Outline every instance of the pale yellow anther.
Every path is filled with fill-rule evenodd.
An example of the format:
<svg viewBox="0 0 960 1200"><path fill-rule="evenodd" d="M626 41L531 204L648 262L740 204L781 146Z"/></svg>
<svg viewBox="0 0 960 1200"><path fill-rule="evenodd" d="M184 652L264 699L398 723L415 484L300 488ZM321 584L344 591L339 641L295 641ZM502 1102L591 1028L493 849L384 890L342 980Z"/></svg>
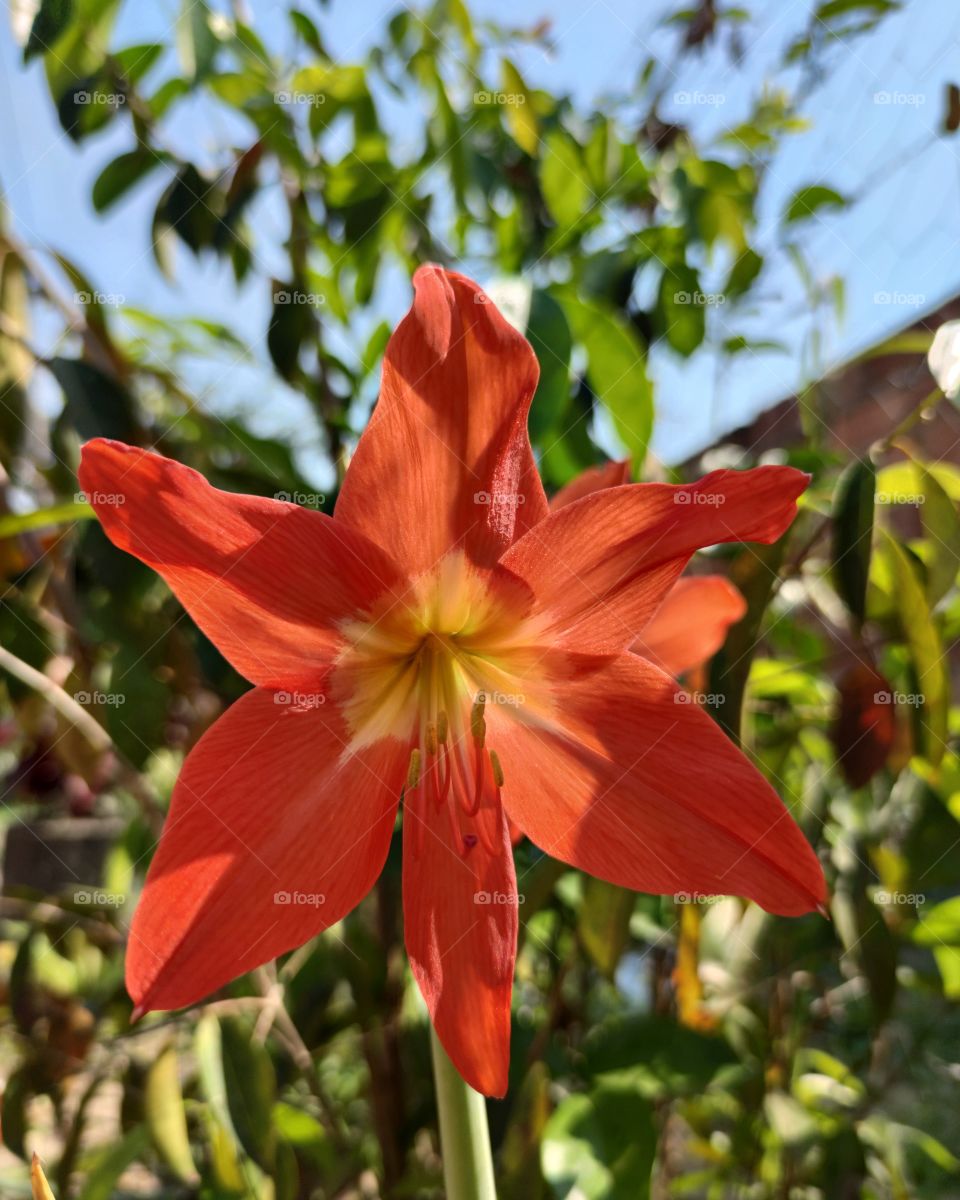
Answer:
<svg viewBox="0 0 960 1200"><path fill-rule="evenodd" d="M417 788L420 782L421 766L421 754L419 748L414 748L411 753L406 784L406 790L413 790Z"/></svg>
<svg viewBox="0 0 960 1200"><path fill-rule="evenodd" d="M485 740L486 726L484 718L484 713L486 698L482 691L477 697L472 708L470 717L471 731L474 740L478 747L483 747Z"/></svg>
<svg viewBox="0 0 960 1200"><path fill-rule="evenodd" d="M431 722L426 727L425 741L428 754L432 755L436 755L438 750L438 735L436 726Z"/></svg>
<svg viewBox="0 0 960 1200"><path fill-rule="evenodd" d="M497 787L501 789L504 785L504 776L502 767L496 752L491 750L489 755L493 776Z"/></svg>

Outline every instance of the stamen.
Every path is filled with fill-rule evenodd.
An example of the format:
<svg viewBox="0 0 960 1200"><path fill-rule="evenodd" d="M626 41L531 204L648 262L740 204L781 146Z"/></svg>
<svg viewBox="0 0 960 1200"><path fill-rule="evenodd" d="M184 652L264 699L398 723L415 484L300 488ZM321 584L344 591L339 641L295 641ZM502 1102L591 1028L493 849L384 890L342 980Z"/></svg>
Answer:
<svg viewBox="0 0 960 1200"><path fill-rule="evenodd" d="M482 753L478 748L475 757L475 769L472 781L472 788L468 774L469 768L460 755L456 757L460 769L457 773L457 788L459 792L461 806L468 817L474 817L478 812L482 797Z"/></svg>
<svg viewBox="0 0 960 1200"><path fill-rule="evenodd" d="M473 739L478 748L482 748L485 742L486 724L484 718L484 713L486 698L484 693L480 691L471 711L470 723Z"/></svg>
<svg viewBox="0 0 960 1200"><path fill-rule="evenodd" d="M445 711L439 711L437 722L437 737L440 744L445 746L448 734L448 719Z"/></svg>
<svg viewBox="0 0 960 1200"><path fill-rule="evenodd" d="M487 821L493 816L498 835L502 829L503 818L501 806L499 800L499 792L497 792L493 804L479 813L475 825L480 840L488 854L492 857L498 856L502 851L502 845L498 845L493 834L488 830Z"/></svg>
<svg viewBox="0 0 960 1200"><path fill-rule="evenodd" d="M440 753L434 768L439 775L442 763L443 770L442 777L438 779L438 793L436 797L436 801L438 809L445 802L449 794L452 780L452 771L449 754L446 745L442 742Z"/></svg>
<svg viewBox="0 0 960 1200"><path fill-rule="evenodd" d="M498 857L501 853L501 848L494 843L489 835L481 818L477 823L476 827L480 836L480 840L488 854L492 857Z"/></svg>
<svg viewBox="0 0 960 1200"><path fill-rule="evenodd" d="M427 724L425 739L427 754L435 756L438 751L438 740L437 727L433 722Z"/></svg>
<svg viewBox="0 0 960 1200"><path fill-rule="evenodd" d="M498 788L504 787L504 773L496 751L490 750L489 755L492 770L495 783Z"/></svg>
<svg viewBox="0 0 960 1200"><path fill-rule="evenodd" d="M451 792L446 806L451 828L452 840L453 845L457 847L462 843L463 837L460 827L457 811L456 800Z"/></svg>
<svg viewBox="0 0 960 1200"><path fill-rule="evenodd" d="M414 811L414 801L418 797L421 771L421 756L419 748L414 748L411 753L404 797L404 834L411 836L414 861L418 861L422 852L424 815Z"/></svg>
<svg viewBox="0 0 960 1200"><path fill-rule="evenodd" d="M414 748L411 752L409 763L406 785L406 791L413 791L419 786L421 770L421 753L419 748Z"/></svg>

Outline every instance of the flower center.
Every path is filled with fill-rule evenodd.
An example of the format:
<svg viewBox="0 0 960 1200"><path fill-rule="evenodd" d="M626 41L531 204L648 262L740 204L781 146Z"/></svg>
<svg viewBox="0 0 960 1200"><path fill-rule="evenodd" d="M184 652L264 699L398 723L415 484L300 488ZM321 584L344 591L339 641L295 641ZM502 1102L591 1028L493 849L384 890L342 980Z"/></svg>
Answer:
<svg viewBox="0 0 960 1200"><path fill-rule="evenodd" d="M405 593L385 595L367 616L343 625L346 645L337 662L332 683L345 715L354 749L385 737L395 737L411 745L404 797L405 817L417 856L426 824L445 811L454 846L467 855L480 841L490 853L500 853L503 843L500 791L504 784L503 768L495 750L487 746L487 709L490 704L508 704L517 712L529 703L530 680L539 660L535 622L529 617L531 596L519 585L473 568L459 552L445 557L436 569L416 579Z"/></svg>

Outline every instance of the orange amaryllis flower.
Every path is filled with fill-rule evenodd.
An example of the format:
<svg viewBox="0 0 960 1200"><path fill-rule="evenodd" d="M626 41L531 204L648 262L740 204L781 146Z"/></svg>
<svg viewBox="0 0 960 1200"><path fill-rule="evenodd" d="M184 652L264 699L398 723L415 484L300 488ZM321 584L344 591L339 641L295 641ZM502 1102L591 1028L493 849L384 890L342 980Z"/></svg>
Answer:
<svg viewBox="0 0 960 1200"><path fill-rule="evenodd" d="M681 702L673 679L627 649L698 547L725 541L777 539L789 525L808 476L784 467L714 472L692 485L629 485L602 490L550 515L525 426L539 371L533 351L472 281L430 265L417 271L415 301L386 350L380 399L348 470L333 517L282 502L217 491L193 470L139 449L100 439L85 445L79 477L110 539L161 573L199 625L254 687L205 733L183 766L130 933L126 983L139 1011L182 1007L336 923L368 893L385 861L402 792L404 804L403 897L408 957L439 1037L464 1078L481 1092L499 1096L506 1090L518 896L506 814L543 850L606 879L642 891L741 894L780 914L803 914L825 899L819 861L771 787L703 711Z"/></svg>
<svg viewBox="0 0 960 1200"><path fill-rule="evenodd" d="M675 677L703 664L723 645L728 629L745 615L747 606L740 591L724 575L684 576L666 593L660 606L644 626L631 648ZM627 460L609 462L599 467L588 468L556 493L549 504L552 512L597 491L629 482L631 461Z"/></svg>

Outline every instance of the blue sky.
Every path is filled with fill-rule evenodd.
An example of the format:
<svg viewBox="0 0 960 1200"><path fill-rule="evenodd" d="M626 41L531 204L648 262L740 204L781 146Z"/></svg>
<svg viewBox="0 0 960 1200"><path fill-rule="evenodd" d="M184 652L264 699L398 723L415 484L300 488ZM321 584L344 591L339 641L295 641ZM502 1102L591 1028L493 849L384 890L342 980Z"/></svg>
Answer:
<svg viewBox="0 0 960 1200"><path fill-rule="evenodd" d="M814 321L802 284L786 256L778 254L753 314L714 314L721 331L782 340L787 354L744 355L722 369L710 353L679 361L669 350L655 348L650 359L659 402L654 447L667 462L687 456L836 362L911 322L960 289L960 141L938 136L945 84L956 66L960 11L954 0L909 0L904 9L846 51L837 47L827 56L833 72L815 89L806 108L812 128L790 138L770 169L758 238L761 249L777 246L777 219L796 188L821 181L858 200L847 211L813 220L803 239L820 282L840 275L847 284L843 323L816 323L827 334L816 358L811 357L809 334ZM18 233L31 244L65 250L87 271L100 291L123 296L124 302L170 314L201 315L225 321L249 338L262 362L269 296L261 282L237 292L228 273L179 252L176 284L166 284L154 266L148 239L153 206L164 182L159 173L103 218L95 215L88 197L99 170L132 141L123 123L77 147L61 133L37 62L24 72L6 19L0 22L0 108L13 116L0 122L0 180ZM534 0L474 0L474 17L528 25L549 14L556 51L549 59L533 48L516 56L528 82L593 103L609 89L625 88L651 51L672 62L675 39L657 26L670 5L620 0L564 0L541 6ZM807 21L810 1L763 0L743 34L747 68L738 71L720 52L683 62L663 112L694 124L703 136L712 138L741 117L757 80L794 86L797 77L776 74L783 48ZM211 388L211 403L252 414L262 431L290 432L307 460L317 454L296 399L284 393L270 372L226 360L197 383ZM304 7L316 15L328 46L344 60L359 56L399 5L333 0L326 9L305 0ZM215 148L231 137L230 117L213 107L187 109L171 124L170 140L178 146ZM176 18L176 4L134 4L127 1L118 33L121 43L164 37ZM284 4L254 1L250 6L255 27L269 45L284 46ZM257 254L270 267L270 240L284 237L282 216L267 202L257 215L265 236ZM383 297L385 316L399 317L409 299L405 280L393 278Z"/></svg>

